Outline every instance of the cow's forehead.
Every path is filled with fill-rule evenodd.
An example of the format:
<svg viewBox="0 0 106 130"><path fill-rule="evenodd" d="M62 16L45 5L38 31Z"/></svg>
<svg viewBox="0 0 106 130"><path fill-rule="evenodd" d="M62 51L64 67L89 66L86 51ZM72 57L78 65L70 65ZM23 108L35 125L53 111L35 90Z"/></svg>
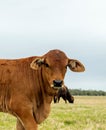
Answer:
<svg viewBox="0 0 106 130"><path fill-rule="evenodd" d="M58 61L56 60L60 60L59 61L67 59L67 57L64 52L63 52L59 50L52 50L48 52L45 56L48 60L50 59Z"/></svg>

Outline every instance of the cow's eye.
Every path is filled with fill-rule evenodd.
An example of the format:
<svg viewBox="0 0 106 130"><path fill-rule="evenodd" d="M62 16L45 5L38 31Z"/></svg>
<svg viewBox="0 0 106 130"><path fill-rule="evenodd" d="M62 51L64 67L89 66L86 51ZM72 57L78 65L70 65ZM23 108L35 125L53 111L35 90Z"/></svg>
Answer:
<svg viewBox="0 0 106 130"><path fill-rule="evenodd" d="M46 62L45 65L46 67L50 67L49 66Z"/></svg>

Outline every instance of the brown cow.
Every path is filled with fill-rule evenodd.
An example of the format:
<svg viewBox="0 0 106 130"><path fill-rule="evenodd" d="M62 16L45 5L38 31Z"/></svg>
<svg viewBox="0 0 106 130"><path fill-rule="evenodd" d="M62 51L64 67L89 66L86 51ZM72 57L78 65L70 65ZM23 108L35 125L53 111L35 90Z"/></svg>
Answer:
<svg viewBox="0 0 106 130"><path fill-rule="evenodd" d="M50 110L50 105L52 101L52 97L57 93L57 89L58 87L62 87L64 84L64 77L68 66L72 71L77 72L81 72L85 70L84 66L78 61L73 59L69 59L62 51L58 50L52 50L42 56L37 56L20 59L11 60L7 60L1 59L0 62L0 111L3 112L7 112L13 115L17 118L17 125L16 129L19 130L37 130L37 124L39 124L47 118L49 114Z"/></svg>
<svg viewBox="0 0 106 130"><path fill-rule="evenodd" d="M62 98L65 102L66 104L68 99L69 104L70 103L74 103L74 98L71 94L69 90L66 86L59 88L57 95L54 96L54 103L58 103L57 102L59 103L60 99L61 96Z"/></svg>

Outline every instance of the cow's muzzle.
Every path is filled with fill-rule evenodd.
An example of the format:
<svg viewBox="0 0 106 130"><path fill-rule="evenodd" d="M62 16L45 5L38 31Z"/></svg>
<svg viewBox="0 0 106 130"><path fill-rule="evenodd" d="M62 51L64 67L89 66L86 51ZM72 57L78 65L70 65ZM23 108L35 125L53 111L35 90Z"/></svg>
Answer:
<svg viewBox="0 0 106 130"><path fill-rule="evenodd" d="M56 88L61 87L62 87L62 85L63 81L61 80L53 80L53 83L54 87L58 87Z"/></svg>

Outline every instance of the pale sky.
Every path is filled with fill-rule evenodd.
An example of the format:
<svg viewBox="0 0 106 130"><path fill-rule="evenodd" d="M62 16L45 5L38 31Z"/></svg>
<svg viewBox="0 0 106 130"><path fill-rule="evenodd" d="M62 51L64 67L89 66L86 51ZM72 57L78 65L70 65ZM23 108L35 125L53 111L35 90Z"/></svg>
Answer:
<svg viewBox="0 0 106 130"><path fill-rule="evenodd" d="M59 49L65 52L69 58L73 58L77 59L82 62L85 66L86 70L84 73L76 73L72 72L68 69L65 80L65 84L70 88L73 88L104 90L106 91L106 1L104 0L52 0L54 1L46 0L2 0L0 3L0 58L18 58L30 56L35 55L42 55L52 49Z"/></svg>

